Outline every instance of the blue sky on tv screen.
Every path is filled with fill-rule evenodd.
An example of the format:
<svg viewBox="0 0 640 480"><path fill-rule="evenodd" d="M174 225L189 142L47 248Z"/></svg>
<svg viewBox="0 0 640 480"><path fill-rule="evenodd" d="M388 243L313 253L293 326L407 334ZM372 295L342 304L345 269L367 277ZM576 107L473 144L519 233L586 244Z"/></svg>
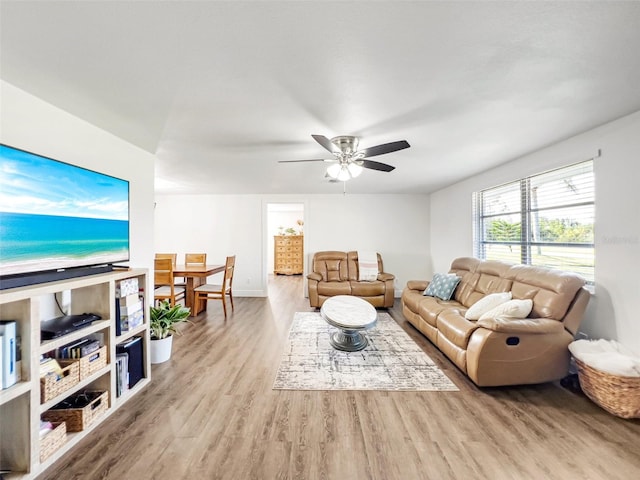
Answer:
<svg viewBox="0 0 640 480"><path fill-rule="evenodd" d="M0 144L0 211L19 213L124 220L128 220L128 182L95 172L8 147Z"/></svg>

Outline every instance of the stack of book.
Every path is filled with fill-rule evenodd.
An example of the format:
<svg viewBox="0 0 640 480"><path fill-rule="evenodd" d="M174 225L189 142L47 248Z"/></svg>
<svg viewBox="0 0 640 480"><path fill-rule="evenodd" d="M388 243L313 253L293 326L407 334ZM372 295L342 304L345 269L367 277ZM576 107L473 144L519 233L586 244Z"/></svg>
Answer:
<svg viewBox="0 0 640 480"><path fill-rule="evenodd" d="M97 351L101 346L100 340L92 338L86 337L61 347L56 350L56 357L62 359L78 359Z"/></svg>
<svg viewBox="0 0 640 480"><path fill-rule="evenodd" d="M142 324L144 316L143 311L143 303L138 294L136 293L127 296L119 298L120 326L121 331L124 332L131 330Z"/></svg>
<svg viewBox="0 0 640 480"><path fill-rule="evenodd" d="M126 353L116 353L116 397L120 397L125 391L129 389L129 367L128 363L129 355Z"/></svg>
<svg viewBox="0 0 640 480"><path fill-rule="evenodd" d="M117 356L123 355L127 355L127 362L125 370L127 373L127 384L129 389L133 388L144 376L144 370L142 346L142 337L136 336L116 345L116 350Z"/></svg>
<svg viewBox="0 0 640 480"><path fill-rule="evenodd" d="M139 285L137 277L119 281L116 291L116 334L119 335L123 332L129 331L137 327L143 323L144 317L144 306L139 293Z"/></svg>

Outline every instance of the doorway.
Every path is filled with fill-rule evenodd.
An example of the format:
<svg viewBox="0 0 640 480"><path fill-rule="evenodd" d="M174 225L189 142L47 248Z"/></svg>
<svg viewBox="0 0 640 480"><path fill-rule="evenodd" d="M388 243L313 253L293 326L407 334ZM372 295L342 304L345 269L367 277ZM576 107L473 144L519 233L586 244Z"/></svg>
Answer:
<svg viewBox="0 0 640 480"><path fill-rule="evenodd" d="M304 203L267 203L267 223L266 227L267 243L267 266L266 270L269 276L274 275L275 263L275 242L274 237L282 235L303 235L304 231ZM305 259L303 254L303 269Z"/></svg>

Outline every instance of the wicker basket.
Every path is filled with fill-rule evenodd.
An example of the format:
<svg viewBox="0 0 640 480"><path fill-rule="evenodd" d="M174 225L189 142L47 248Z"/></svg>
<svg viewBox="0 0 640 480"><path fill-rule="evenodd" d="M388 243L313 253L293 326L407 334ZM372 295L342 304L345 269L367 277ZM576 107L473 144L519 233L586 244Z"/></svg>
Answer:
<svg viewBox="0 0 640 480"><path fill-rule="evenodd" d="M593 401L609 413L625 419L640 418L640 377L628 377L618 376L597 370L575 358L578 369L578 375L583 392Z"/></svg>
<svg viewBox="0 0 640 480"><path fill-rule="evenodd" d="M40 462L42 463L56 451L66 442L67 438L66 431L67 433L65 421L58 423L54 423L54 429L43 437L40 443Z"/></svg>
<svg viewBox="0 0 640 480"><path fill-rule="evenodd" d="M54 375L47 375L40 378L40 398L41 404L46 402L72 388L80 382L80 366L78 361L71 361L59 360L59 362L62 367L62 375L58 377Z"/></svg>
<svg viewBox="0 0 640 480"><path fill-rule="evenodd" d="M80 408L67 408L63 405L65 401L42 414L42 419L52 422L66 422L66 428L68 432L78 432L83 430L92 424L94 420L107 411L108 407L108 391L86 391L76 394L68 400L78 396L86 395L90 400L88 404Z"/></svg>
<svg viewBox="0 0 640 480"><path fill-rule="evenodd" d="M107 346L105 345L96 351L79 359L79 366L80 370L79 375L80 380L83 380L103 368L107 365Z"/></svg>

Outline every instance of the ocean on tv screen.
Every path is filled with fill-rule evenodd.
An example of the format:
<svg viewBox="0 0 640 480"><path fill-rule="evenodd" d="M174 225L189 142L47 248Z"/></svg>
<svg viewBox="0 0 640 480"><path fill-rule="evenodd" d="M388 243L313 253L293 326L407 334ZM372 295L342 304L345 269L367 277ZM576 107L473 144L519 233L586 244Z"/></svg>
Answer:
<svg viewBox="0 0 640 480"><path fill-rule="evenodd" d="M0 223L2 227L0 270L4 275L87 265L95 265L126 260L128 253L128 221L74 217L59 217L48 215L18 214L0 212ZM4 241L5 237L13 240Z"/></svg>

